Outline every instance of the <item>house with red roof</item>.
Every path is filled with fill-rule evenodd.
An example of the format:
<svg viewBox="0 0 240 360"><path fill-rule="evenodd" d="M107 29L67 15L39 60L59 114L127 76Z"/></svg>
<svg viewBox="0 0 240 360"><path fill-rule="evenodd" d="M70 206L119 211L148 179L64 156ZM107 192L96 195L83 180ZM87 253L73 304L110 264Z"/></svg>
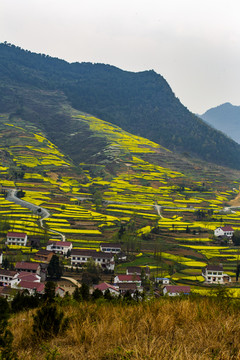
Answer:
<svg viewBox="0 0 240 360"><path fill-rule="evenodd" d="M119 294L119 290L115 287L112 285L105 282L102 283L97 285L94 285L94 289L98 289L102 291L103 295L108 289L110 291L111 295L116 296L120 295Z"/></svg>
<svg viewBox="0 0 240 360"><path fill-rule="evenodd" d="M16 271L21 272L26 272L35 274L40 275L41 271L41 267L40 263L32 262L27 262L23 261L21 262L17 262L15 266Z"/></svg>
<svg viewBox="0 0 240 360"><path fill-rule="evenodd" d="M219 227L214 230L214 236L219 237L223 237L232 238L232 237L234 233L234 229L229 225L227 225L223 227Z"/></svg>
<svg viewBox="0 0 240 360"><path fill-rule="evenodd" d="M49 241L46 248L47 251L51 251L55 253L66 255L69 253L67 252L71 252L72 248L72 244L71 242L63 241Z"/></svg>
<svg viewBox="0 0 240 360"><path fill-rule="evenodd" d="M128 275L122 274L124 275L116 275L114 279L114 284L116 285L120 283L135 283L138 285L136 286L141 286L141 277L138 275Z"/></svg>
<svg viewBox="0 0 240 360"><path fill-rule="evenodd" d="M163 295L174 296L185 295L189 295L191 291L190 286L185 286L171 285L167 285L163 287Z"/></svg>
<svg viewBox="0 0 240 360"><path fill-rule="evenodd" d="M43 283L31 281L21 280L17 285L16 283L12 285L12 288L20 290L28 290L30 295L34 295L36 293L40 294L44 294L45 284Z"/></svg>
<svg viewBox="0 0 240 360"><path fill-rule="evenodd" d="M8 245L15 245L26 246L27 244L27 234L25 233L12 232L8 232L7 235L7 240L5 244Z"/></svg>

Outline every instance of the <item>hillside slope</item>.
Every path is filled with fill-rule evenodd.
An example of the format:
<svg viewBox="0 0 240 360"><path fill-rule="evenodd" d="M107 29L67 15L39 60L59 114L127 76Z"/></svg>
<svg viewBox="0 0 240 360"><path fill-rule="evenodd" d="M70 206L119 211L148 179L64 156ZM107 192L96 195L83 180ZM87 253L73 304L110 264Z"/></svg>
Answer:
<svg viewBox="0 0 240 360"><path fill-rule="evenodd" d="M240 106L235 106L230 103L225 103L221 105L207 110L204 114L200 115L201 119L205 120L209 124L215 128L221 131L230 137L238 143L240 143Z"/></svg>
<svg viewBox="0 0 240 360"><path fill-rule="evenodd" d="M39 125L64 151L69 152L69 146L65 146L74 130L71 119L63 108L70 104L76 109L93 114L105 120L115 124L132 133L143 136L168 148L180 152L186 152L198 158L240 169L240 146L206 124L186 109L175 96L164 78L153 71L146 71L138 73L127 72L109 65L85 63L76 63L70 64L62 60L39 54L29 52L8 44L0 44L0 112L7 112ZM73 145L78 155L83 148L80 140Z"/></svg>

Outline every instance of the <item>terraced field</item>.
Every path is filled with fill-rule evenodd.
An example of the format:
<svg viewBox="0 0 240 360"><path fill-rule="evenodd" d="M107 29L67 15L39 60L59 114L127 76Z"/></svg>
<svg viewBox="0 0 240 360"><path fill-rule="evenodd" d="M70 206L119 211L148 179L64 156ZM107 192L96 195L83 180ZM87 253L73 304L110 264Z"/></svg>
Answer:
<svg viewBox="0 0 240 360"><path fill-rule="evenodd" d="M1 245L4 250L4 236L8 230L26 232L31 236L39 236L42 248L49 239L57 236L54 230L64 234L67 240L73 241L74 248L99 249L99 244L106 241L121 242L129 257L128 263L119 264L117 268L119 272L124 271L127 265L150 265L152 274L165 276L169 275L177 283L192 283L197 287L202 285L201 268L209 263L222 263L229 274L233 275L239 260L239 250L231 245L217 243L213 236L214 229L225 224L232 225L234 229L240 229L240 210L222 210L239 193L240 173L188 160L180 160L179 156L146 139L132 135L115 126L86 114L73 112L73 120L84 124L98 137L103 137L108 145L96 154L92 163L74 164L70 158L65 156L39 129L16 118L9 120L8 116L3 114L0 118L0 135L1 139L0 158L0 182L2 189L0 200L0 212L2 240ZM45 228L40 228L39 215L6 200L5 193L8 188L22 189L22 199L49 210L51 216L43 221ZM32 258L34 248L14 249L8 256Z"/></svg>

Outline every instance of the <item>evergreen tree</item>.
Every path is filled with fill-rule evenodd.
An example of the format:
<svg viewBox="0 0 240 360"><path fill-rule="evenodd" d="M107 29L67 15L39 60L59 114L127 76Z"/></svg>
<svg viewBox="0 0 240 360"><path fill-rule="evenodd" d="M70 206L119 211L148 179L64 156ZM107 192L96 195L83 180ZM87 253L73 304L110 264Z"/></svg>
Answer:
<svg viewBox="0 0 240 360"><path fill-rule="evenodd" d="M61 335L66 329L69 321L68 318L64 317L64 314L62 310L59 310L56 303L46 303L41 307L33 317L33 331L37 338L38 339L49 339L58 335L61 331Z"/></svg>
<svg viewBox="0 0 240 360"><path fill-rule="evenodd" d="M50 262L48 266L48 274L50 278L55 279L57 280L61 278L63 271L59 261L59 257L58 256L54 254L52 257Z"/></svg>

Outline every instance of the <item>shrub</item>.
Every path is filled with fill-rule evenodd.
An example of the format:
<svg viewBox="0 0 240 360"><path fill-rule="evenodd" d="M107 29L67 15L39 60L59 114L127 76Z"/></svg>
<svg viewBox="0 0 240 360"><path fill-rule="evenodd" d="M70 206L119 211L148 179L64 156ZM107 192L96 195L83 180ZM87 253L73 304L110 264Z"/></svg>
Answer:
<svg viewBox="0 0 240 360"><path fill-rule="evenodd" d="M66 329L68 325L68 318L64 318L64 314L63 311L59 310L55 303L49 303L51 304L46 304L41 307L33 317L34 322L33 323L33 331L37 338L41 339L45 339L50 338L57 335L61 332L62 334Z"/></svg>

